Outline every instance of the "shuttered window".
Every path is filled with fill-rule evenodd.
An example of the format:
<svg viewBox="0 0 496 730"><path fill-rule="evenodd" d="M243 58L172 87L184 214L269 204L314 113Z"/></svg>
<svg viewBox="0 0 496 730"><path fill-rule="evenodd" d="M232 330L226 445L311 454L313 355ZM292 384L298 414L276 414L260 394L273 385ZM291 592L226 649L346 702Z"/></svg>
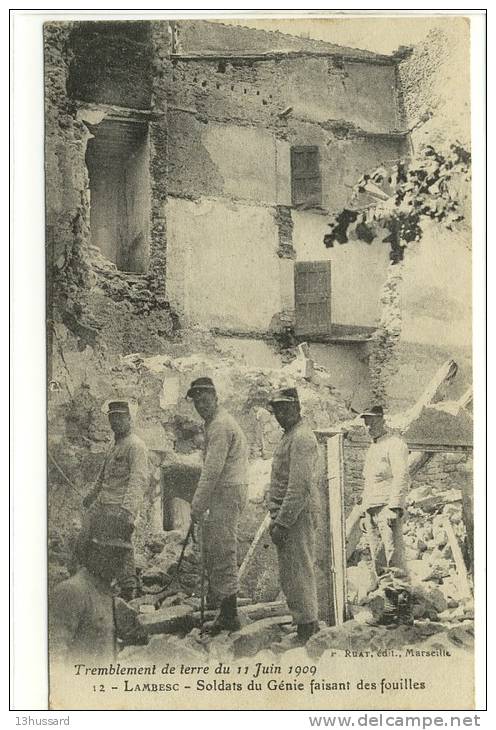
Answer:
<svg viewBox="0 0 496 730"><path fill-rule="evenodd" d="M317 146L296 146L291 148L291 173L292 203L294 206L313 207L320 206L322 202L322 197L321 178L319 160L319 150Z"/></svg>
<svg viewBox="0 0 496 730"><path fill-rule="evenodd" d="M295 330L297 335L307 336L316 335L325 335L331 333L331 261L305 261L295 263L294 275L295 279L295 309L296 325Z"/></svg>

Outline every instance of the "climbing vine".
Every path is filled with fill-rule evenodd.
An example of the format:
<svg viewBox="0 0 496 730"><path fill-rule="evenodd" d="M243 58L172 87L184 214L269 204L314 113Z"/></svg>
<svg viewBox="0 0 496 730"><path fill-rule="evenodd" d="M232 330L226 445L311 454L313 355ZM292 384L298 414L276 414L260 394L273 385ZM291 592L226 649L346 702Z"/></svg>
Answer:
<svg viewBox="0 0 496 730"><path fill-rule="evenodd" d="M371 245L375 240L388 243L390 247L390 267L380 296L381 316L373 340L369 361L372 393L376 402L387 406L387 385L396 368L397 347L401 334L401 305L402 261L409 246L421 240L428 224L436 223L451 231L465 219L469 192L471 154L457 141L441 152L428 144L412 159L399 161L388 167L382 165L373 172L364 174L353 189L349 206L336 213L330 222L330 232L323 237L326 248L359 239Z"/></svg>
<svg viewBox="0 0 496 730"><path fill-rule="evenodd" d="M465 218L465 207L470 177L471 154L457 141L441 152L430 145L425 146L416 157L409 160L401 160L388 167L382 165L373 172L365 174L353 188L350 205L335 214L329 224L331 231L323 237L326 248L354 240L360 240L370 244L376 239L390 244L390 259L393 265L403 260L405 249L422 238L426 224L432 221L440 223L450 231Z"/></svg>

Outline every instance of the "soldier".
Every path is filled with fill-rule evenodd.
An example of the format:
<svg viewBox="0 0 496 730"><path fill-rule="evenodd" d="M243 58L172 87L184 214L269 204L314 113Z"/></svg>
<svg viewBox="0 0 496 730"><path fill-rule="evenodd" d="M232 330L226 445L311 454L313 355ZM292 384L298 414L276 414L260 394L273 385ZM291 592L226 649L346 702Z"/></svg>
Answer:
<svg viewBox="0 0 496 730"><path fill-rule="evenodd" d="M108 417L115 439L114 444L106 458L96 486L83 502L84 507L89 508L84 518L82 532L79 542L83 545L87 544L87 535L92 521L96 515L108 516L116 532L115 537L129 541L134 530L137 518L142 506L144 491L148 482L148 466L147 449L141 440L133 433L128 401L115 401L109 403ZM138 585L134 557L134 549L127 550L127 558L121 569L118 579L122 597L128 600L136 594Z"/></svg>
<svg viewBox="0 0 496 730"><path fill-rule="evenodd" d="M275 418L284 430L284 434L274 454L269 495L269 509L271 517L270 535L277 549L281 587L297 628L297 638L302 645L315 633L319 631L316 581L314 569L316 488L315 481L315 470L317 455L317 442L313 433L301 418L299 398L296 388L286 388L277 392L270 402Z"/></svg>
<svg viewBox="0 0 496 730"><path fill-rule="evenodd" d="M210 377L202 377L193 381L186 395L192 399L195 408L205 423L204 462L198 485L192 503L192 521L201 522L210 592L215 599L220 600L220 612L210 629L211 636L223 630L235 631L240 628L237 609L238 578L237 545L240 515L246 503L247 491L247 467L248 451L246 439L240 427L230 414L218 405L216 390Z"/></svg>
<svg viewBox="0 0 496 730"><path fill-rule="evenodd" d="M96 663L107 662L115 659L118 637L129 643L144 643L146 636L136 620L136 613L120 599L113 597L111 585L113 580L121 571L132 545L130 541L114 537L120 526L114 524L115 518L101 513L96 514L84 539L86 543L82 552L84 563L75 575L57 585L50 602L49 619L50 657L52 662L64 668L68 662L90 660Z"/></svg>
<svg viewBox="0 0 496 730"><path fill-rule="evenodd" d="M360 414L373 440L367 451L364 466L364 489L362 499L362 505L364 517L364 527L367 535L374 568L378 577L393 569L398 574L406 574L403 533L403 515L406 496L410 483L408 459L409 453L407 444L400 436L389 433L385 424L383 406L373 406Z"/></svg>

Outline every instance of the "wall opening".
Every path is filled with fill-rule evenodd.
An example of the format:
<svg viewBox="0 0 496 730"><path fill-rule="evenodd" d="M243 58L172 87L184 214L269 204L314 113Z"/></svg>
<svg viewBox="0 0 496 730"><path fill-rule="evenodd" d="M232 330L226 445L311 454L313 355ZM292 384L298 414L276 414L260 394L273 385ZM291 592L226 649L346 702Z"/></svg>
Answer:
<svg viewBox="0 0 496 730"><path fill-rule="evenodd" d="M147 272L149 257L150 199L148 124L142 121L106 119L90 129L94 137L88 141L86 160L89 175L91 207L90 212L91 244L100 249L102 254L116 265L119 270L141 274Z"/></svg>

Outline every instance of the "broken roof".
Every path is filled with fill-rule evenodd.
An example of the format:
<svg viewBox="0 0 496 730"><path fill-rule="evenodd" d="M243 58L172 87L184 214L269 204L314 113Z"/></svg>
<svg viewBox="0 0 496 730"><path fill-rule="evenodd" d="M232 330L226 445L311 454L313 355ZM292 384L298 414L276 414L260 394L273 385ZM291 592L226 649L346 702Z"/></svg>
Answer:
<svg viewBox="0 0 496 730"><path fill-rule="evenodd" d="M394 63L400 56L378 54L368 50L346 47L320 40L291 35L277 31L260 30L248 27L202 20L180 20L174 23L179 32L178 39L181 49L175 54L181 56L234 57L269 57L283 54L299 56L304 55L325 55L340 56L348 59Z"/></svg>
<svg viewBox="0 0 496 730"><path fill-rule="evenodd" d="M438 445L472 447L473 443L473 421L471 415L463 408L456 415L441 409L442 402L434 406L424 408L419 417L410 426L403 436L409 444L432 446Z"/></svg>

